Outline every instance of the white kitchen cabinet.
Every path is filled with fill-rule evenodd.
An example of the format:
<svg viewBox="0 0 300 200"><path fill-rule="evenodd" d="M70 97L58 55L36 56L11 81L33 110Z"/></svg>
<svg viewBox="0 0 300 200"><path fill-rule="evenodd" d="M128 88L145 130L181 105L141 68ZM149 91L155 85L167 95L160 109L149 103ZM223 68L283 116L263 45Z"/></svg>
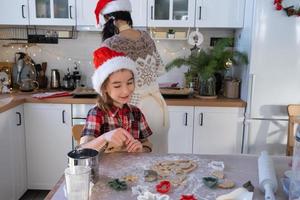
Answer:
<svg viewBox="0 0 300 200"><path fill-rule="evenodd" d="M75 26L76 24L76 13L75 0L29 0L30 25L48 25L69 26Z"/></svg>
<svg viewBox="0 0 300 200"><path fill-rule="evenodd" d="M96 27L96 18L94 13L98 0L88 0L90 1L82 0L77 0L76 2L77 14L77 29L80 30L84 30L88 31L91 30L95 31L96 30L100 31L101 27L100 26ZM146 27L147 23L147 0L130 0L132 7L131 17L132 17L134 27ZM104 19L102 15L100 15L100 24L105 24Z"/></svg>
<svg viewBox="0 0 300 200"><path fill-rule="evenodd" d="M168 134L168 153L192 153L193 147L192 149L193 139L194 108L193 106L168 106L169 116L170 122L170 126Z"/></svg>
<svg viewBox="0 0 300 200"><path fill-rule="evenodd" d="M196 27L225 28L241 28L243 27L245 3L245 0L196 0L196 6L195 25Z"/></svg>
<svg viewBox="0 0 300 200"><path fill-rule="evenodd" d="M27 169L26 150L25 131L24 114L23 105L20 105L10 110L10 115L9 119L12 120L10 126L10 134L12 134L13 143L12 141L11 151L14 156L13 157L13 163L15 163L11 166L13 170L14 194L14 199L18 199L26 192L27 188Z"/></svg>
<svg viewBox="0 0 300 200"><path fill-rule="evenodd" d="M170 127L168 135L168 153L183 153L206 154L226 154L241 153L242 149L243 130L244 112L244 108L230 107L205 107L183 106L168 106L170 122Z"/></svg>
<svg viewBox="0 0 300 200"><path fill-rule="evenodd" d="M10 114L10 111L5 111L7 112L0 113L0 129L1 127L0 134L0 158L1 162L0 167L0 189L1 199L13 200L14 192L13 177L12 179L13 172L11 167L13 163L13 156L12 152L10 152L12 140L12 137L10 133L10 123L11 119L9 118Z"/></svg>
<svg viewBox="0 0 300 200"><path fill-rule="evenodd" d="M133 22L133 26L136 27L146 27L147 25L147 0L130 0L132 6L132 10L131 15Z"/></svg>
<svg viewBox="0 0 300 200"><path fill-rule="evenodd" d="M243 132L244 108L220 107L195 107L194 120L194 128L193 149L193 153L198 154L226 154L241 153L242 147Z"/></svg>
<svg viewBox="0 0 300 200"><path fill-rule="evenodd" d="M26 143L27 164L28 184L28 189L51 189L63 174L64 170L67 166L67 154L72 148L71 118L71 104L40 104L28 103L24 105L25 121Z"/></svg>
<svg viewBox="0 0 300 200"><path fill-rule="evenodd" d="M2 2L0 8L0 24L3 25L28 25L29 23L28 4L28 0L10 0L8 1Z"/></svg>
<svg viewBox="0 0 300 200"><path fill-rule="evenodd" d="M88 0L90 1L82 0L76 0L76 12L77 23L76 25L78 30L85 30L87 31L92 30L96 30L100 31L101 30L100 26L98 27L96 27L96 19L94 11L96 7L98 0ZM100 22L104 20L104 18L102 17L100 17Z"/></svg>
<svg viewBox="0 0 300 200"><path fill-rule="evenodd" d="M0 170L0 199L14 200L20 198L24 194L27 189L26 159L25 146L24 122L23 109L23 104L17 107L4 112L0 114L0 157L1 161Z"/></svg>
<svg viewBox="0 0 300 200"><path fill-rule="evenodd" d="M148 0L148 23L147 21L148 26L153 27L192 27L194 26L195 12L195 0Z"/></svg>

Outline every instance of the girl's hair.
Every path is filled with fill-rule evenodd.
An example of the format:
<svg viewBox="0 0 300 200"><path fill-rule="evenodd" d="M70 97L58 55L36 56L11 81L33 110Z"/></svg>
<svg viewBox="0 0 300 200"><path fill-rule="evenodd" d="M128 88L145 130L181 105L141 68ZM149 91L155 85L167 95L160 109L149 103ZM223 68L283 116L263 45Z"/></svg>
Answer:
<svg viewBox="0 0 300 200"><path fill-rule="evenodd" d="M120 71L131 70L127 69L123 68L123 69L118 70L110 74L103 83L100 90L101 90L102 95L98 95L97 102L97 107L98 107L104 111L108 111L111 107L113 104L113 100L105 91L105 87L106 89L109 79L110 75L116 72ZM134 75L132 71L131 72L134 79Z"/></svg>
<svg viewBox="0 0 300 200"><path fill-rule="evenodd" d="M117 28L114 24L114 21L117 20L123 20L127 22L129 26L133 27L132 26L133 22L131 17L130 12L126 11L118 11L116 12L115 12L104 15L104 19L105 18L109 20L104 24L104 26L102 34L102 39L103 41L113 36L118 33L118 29Z"/></svg>

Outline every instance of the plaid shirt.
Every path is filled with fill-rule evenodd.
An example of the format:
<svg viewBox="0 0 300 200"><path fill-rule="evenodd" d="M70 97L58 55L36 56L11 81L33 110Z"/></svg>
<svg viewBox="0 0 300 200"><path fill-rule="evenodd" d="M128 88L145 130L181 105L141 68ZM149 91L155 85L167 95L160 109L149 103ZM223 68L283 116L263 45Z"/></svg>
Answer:
<svg viewBox="0 0 300 200"><path fill-rule="evenodd" d="M104 111L100 109L100 108L96 106L89 111L87 117L84 129L81 136L91 136L98 137L103 134L110 131L121 127L128 131L135 139L144 139L153 134L147 123L144 116L140 110L140 109L132 105L125 104L122 109L115 106L112 106L109 111Z"/></svg>

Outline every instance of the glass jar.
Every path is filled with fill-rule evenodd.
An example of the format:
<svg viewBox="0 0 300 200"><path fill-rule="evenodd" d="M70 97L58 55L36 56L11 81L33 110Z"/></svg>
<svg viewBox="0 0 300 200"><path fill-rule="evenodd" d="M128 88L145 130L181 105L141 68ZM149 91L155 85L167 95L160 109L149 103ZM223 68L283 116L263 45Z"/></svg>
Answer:
<svg viewBox="0 0 300 200"><path fill-rule="evenodd" d="M213 75L207 79L205 79L200 76L199 79L199 95L202 96L216 96L216 79L214 75Z"/></svg>

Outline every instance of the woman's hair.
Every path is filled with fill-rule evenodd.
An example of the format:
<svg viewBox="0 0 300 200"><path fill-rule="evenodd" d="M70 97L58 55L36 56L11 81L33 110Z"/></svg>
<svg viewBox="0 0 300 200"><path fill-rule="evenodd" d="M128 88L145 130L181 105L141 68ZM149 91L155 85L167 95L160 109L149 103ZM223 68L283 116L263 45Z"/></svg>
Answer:
<svg viewBox="0 0 300 200"><path fill-rule="evenodd" d="M106 111L110 109L110 108L113 104L113 99L104 91L106 90L110 75L116 72L120 71L129 70L124 68L116 71L110 74L105 80L102 85L100 90L102 95L98 95L97 102L97 107L98 107L104 111ZM134 79L134 75L132 71L131 72Z"/></svg>
<svg viewBox="0 0 300 200"><path fill-rule="evenodd" d="M133 27L132 26L133 24L132 19L130 13L131 12L125 11L119 11L115 12L104 15L104 19L105 18L109 20L104 24L104 26L102 34L102 39L103 41L113 36L118 33L118 29L117 28L114 24L114 21L117 20L123 20L127 22L129 26Z"/></svg>

